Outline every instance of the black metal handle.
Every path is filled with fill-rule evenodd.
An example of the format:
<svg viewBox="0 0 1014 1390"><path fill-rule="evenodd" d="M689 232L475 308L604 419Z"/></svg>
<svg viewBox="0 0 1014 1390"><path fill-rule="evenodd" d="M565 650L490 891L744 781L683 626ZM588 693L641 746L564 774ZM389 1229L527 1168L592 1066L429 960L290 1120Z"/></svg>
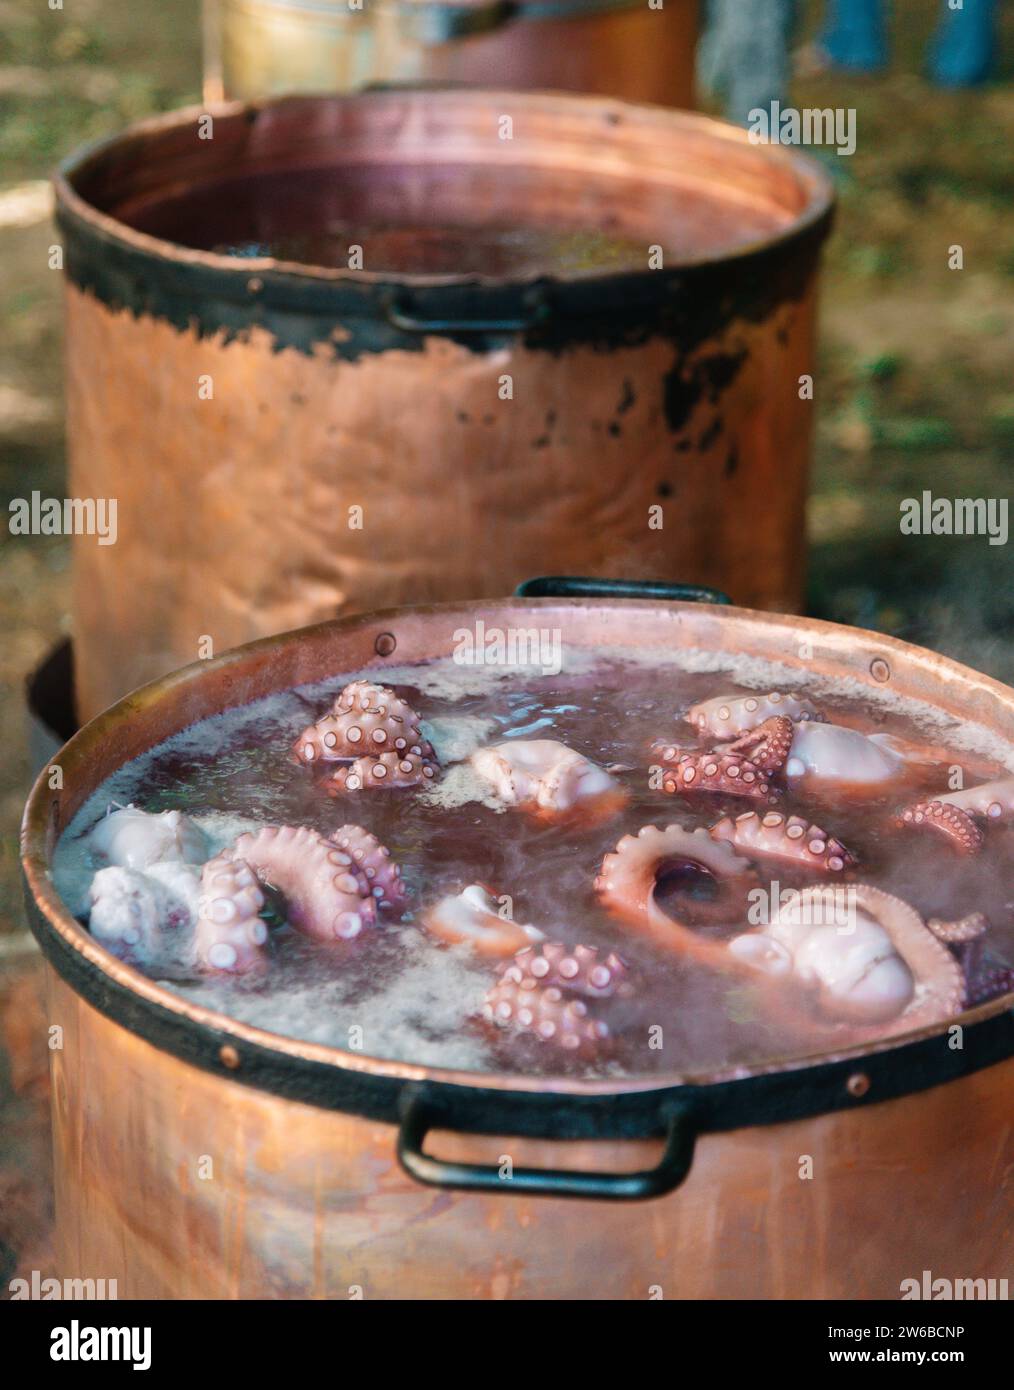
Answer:
<svg viewBox="0 0 1014 1390"><path fill-rule="evenodd" d="M384 303L385 314L390 325L404 332L424 334L429 333L525 333L545 322L549 315L549 306L544 298L533 296L526 301L529 307L523 315L484 318L470 317L435 317L417 314L406 307L403 299L393 296Z"/></svg>
<svg viewBox="0 0 1014 1390"><path fill-rule="evenodd" d="M724 592L705 586L649 580L604 579L573 576L544 576L528 580L519 585L515 591L516 597L549 597L634 598L729 605L732 601Z"/></svg>
<svg viewBox="0 0 1014 1390"><path fill-rule="evenodd" d="M414 1098L406 1108L397 1141L397 1157L405 1172L424 1185L473 1191L604 1200L641 1200L661 1196L678 1187L689 1173L693 1161L696 1133L687 1107L674 1106L668 1115L665 1149L656 1168L632 1172L609 1173L577 1170L513 1168L507 1176L499 1167L461 1163L437 1158L425 1153L422 1147L428 1132L434 1128L452 1128L438 1110L431 1110L423 1098Z"/></svg>

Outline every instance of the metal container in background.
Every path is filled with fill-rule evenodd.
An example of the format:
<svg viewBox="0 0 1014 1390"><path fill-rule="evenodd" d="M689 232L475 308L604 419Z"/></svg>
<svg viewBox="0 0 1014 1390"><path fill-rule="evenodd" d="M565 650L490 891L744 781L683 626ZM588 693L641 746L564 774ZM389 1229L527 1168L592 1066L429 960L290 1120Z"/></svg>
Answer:
<svg viewBox="0 0 1014 1390"><path fill-rule="evenodd" d="M72 158L57 176L58 219L65 250L67 401L72 496L118 499L118 542L74 537L72 594L78 715L86 720L131 688L217 649L347 612L394 604L502 594L545 569L698 582L726 590L754 607L792 609L801 603L805 562L804 516L814 406L798 383L812 368L818 256L831 219L831 181L815 162L783 147L752 145L745 131L696 114L567 95L454 89L386 92L223 106L213 113L213 139L201 139L202 110L154 118ZM285 192L259 202L247 234L303 227L300 191L309 178L327 203L314 217L392 224L402 254L423 248L436 273L370 271L371 237L363 270L183 246L172 210L187 200L191 228L210 236L260 181L285 176ZM578 250L565 272L452 273L484 230L521 226ZM590 253L611 235L636 244L635 262L587 269ZM653 267L654 243L674 247ZM450 254L447 228L463 228ZM498 137L508 112L514 138Z"/></svg>
<svg viewBox="0 0 1014 1390"><path fill-rule="evenodd" d="M257 98L290 92L347 93L378 83L442 82L573 91L692 108L699 0L668 0L658 9L643 0L357 0L246 0L206 0L205 99Z"/></svg>
<svg viewBox="0 0 1014 1390"><path fill-rule="evenodd" d="M924 702L950 719L981 725L1009 748L1014 721L1014 690L944 658L888 637L817 621L704 604L598 598L594 584L540 584L588 596L445 605L361 616L270 639L173 674L102 714L62 749L63 787L40 776L26 809L22 846L31 922L47 960L50 1025L62 1029L62 1046L51 1051L58 1275L116 1278L121 1298L385 1298L648 1298L654 1286L667 1298L900 1298L903 1282L928 1270L962 1278L1014 1280L1014 1127L1014 994L998 997L915 1033L840 1050L694 1073L579 1077L460 1071L390 1060L273 1034L208 1009L113 957L76 921L55 890L51 870L56 840L86 799L118 768L197 720L289 687L369 667L382 682L390 665L451 657L460 628L559 628L568 649L622 648L641 661L678 648L785 663L798 672ZM816 1181L800 1181L800 1156L811 1156ZM515 1160L511 1181L503 1181L503 1154Z"/></svg>

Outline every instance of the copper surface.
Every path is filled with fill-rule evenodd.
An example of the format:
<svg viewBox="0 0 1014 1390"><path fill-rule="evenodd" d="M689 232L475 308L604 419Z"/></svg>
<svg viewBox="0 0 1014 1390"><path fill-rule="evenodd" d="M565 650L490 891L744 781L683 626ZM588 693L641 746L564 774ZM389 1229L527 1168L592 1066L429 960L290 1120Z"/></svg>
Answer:
<svg viewBox="0 0 1014 1390"><path fill-rule="evenodd" d="M521 88L571 90L684 107L694 106L694 64L698 17L698 0L670 0L662 7L621 3L600 6L597 13L556 18L526 18L523 3L507 18L504 7L478 3L421 5L404 0L380 0L360 10L351 9L345 1L305 7L260 0L218 0L220 51L211 52L206 76L230 97L253 98L293 91L351 91L371 83L418 81L509 85ZM489 29L440 42L425 37L427 22L469 11Z"/></svg>
<svg viewBox="0 0 1014 1390"><path fill-rule="evenodd" d="M482 617L489 626L559 626L566 648L622 647L643 654L684 646L781 660L801 672L891 688L1010 740L1014 725L1014 691L942 657L874 633L806 619L684 604L550 599L431 606L352 618L257 643L166 677L94 720L59 755L65 788L54 792L43 775L26 808L22 857L29 888L50 926L96 969L184 1019L213 1025L224 1036L219 1074L199 1071L141 1040L85 1003L50 969L50 1022L63 1028L64 1047L52 1053L60 1274L120 1280L120 1297L648 1297L654 1287L668 1297L899 1297L900 1281L928 1270L951 1277L1006 1278L1014 1274L1014 1134L1009 1121L1014 1062L1005 1062L946 1086L851 1113L703 1136L685 1185L668 1197L630 1207L549 1199L439 1192L417 1187L395 1163L393 1127L261 1093L232 1079L247 1042L363 1072L474 1084L476 1075L385 1061L267 1034L176 996L104 951L70 916L55 893L47 871L57 834L96 785L124 762L197 719L295 683L317 681L370 663L381 680L385 667L451 654L455 631ZM651 1164L658 1147L646 1142L554 1142L436 1135L428 1146L443 1157L613 1170ZM586 1080L483 1075L488 1089L612 1094L803 1067L798 1059L734 1072ZM972 1023L1012 1007L1011 995L968 1011L959 1021ZM842 1053L860 1060L899 1040ZM813 1159L813 1179L799 1176L805 1156ZM942 1025L920 1035L945 1037Z"/></svg>
<svg viewBox="0 0 1014 1390"><path fill-rule="evenodd" d="M414 1184L395 1162L393 1127L272 1097L179 1063L95 1012L50 972L50 1021L64 1028L64 1047L52 1054L59 1273L65 1277L117 1278L120 1298L641 1298L900 1298L903 1278L921 1279L924 1268L947 1277L1014 1278L1014 1134L1009 1117L1014 1060L950 1086L862 1111L707 1136L699 1142L691 1173L679 1191L656 1201L631 1205L433 1191ZM650 1143L541 1142L503 1137L469 1138L435 1133L428 1144L439 1155L468 1161L619 1170L656 1162L660 1146ZM812 1159L812 1178L803 1177L805 1158Z"/></svg>
<svg viewBox="0 0 1014 1390"><path fill-rule="evenodd" d="M109 249L149 256L130 275L130 308L67 281L67 408L72 496L117 498L119 541L101 547L94 536L75 536L73 600L79 714L86 719L131 688L199 655L301 624L393 603L494 595L545 569L707 582L754 606L793 609L801 600L805 554L804 510L813 402L800 398L799 377L812 370L815 257L812 234L826 218L831 194L824 174L784 149L751 147L745 133L698 116L561 96L448 92L374 96L367 101L289 102L258 108L252 125L241 106L222 108L210 142L194 137L195 113L155 118L105 146L57 184L61 215ZM493 141L505 164L534 171L527 217L551 223L560 217L559 179L580 178L586 224L644 236L689 199L701 219L678 264L709 269L716 283L680 290L687 337L633 332L581 342L550 349L519 333L485 350L443 334L395 336L391 346L352 352L347 340L363 326L310 315L307 330L324 336L309 349L281 342L256 316L237 334L202 327L199 302L175 316L147 308L147 265L180 273L214 269L242 321L265 278L281 268L307 289L385 277L253 258L245 261L173 245L126 226L169 182L184 187L239 169L314 168L340 157L350 163L481 167ZM780 233L733 249L714 240L762 208L783 221ZM516 141L495 141L496 115L505 103L519 125ZM755 284L739 264L760 248L768 257ZM795 280L784 293L767 289L774 270ZM414 276L405 284L446 283L449 277ZM499 396L504 375L513 379L513 399ZM749 307L756 294L771 296L762 313ZM362 529L349 526L354 507L362 507Z"/></svg>

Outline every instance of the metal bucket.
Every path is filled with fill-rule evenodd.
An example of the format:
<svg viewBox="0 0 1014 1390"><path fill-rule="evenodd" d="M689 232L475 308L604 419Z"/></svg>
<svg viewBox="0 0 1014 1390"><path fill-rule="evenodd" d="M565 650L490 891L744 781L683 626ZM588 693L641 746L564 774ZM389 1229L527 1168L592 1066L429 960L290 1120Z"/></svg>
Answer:
<svg viewBox="0 0 1014 1390"><path fill-rule="evenodd" d="M86 719L132 687L207 653L302 624L385 604L493 595L544 569L701 581L756 607L794 609L803 597L805 500L814 404L799 382L811 370L818 254L831 219L831 185L817 164L782 147L752 145L746 132L700 116L566 95L426 90L222 107L206 140L199 111L153 119L70 160L57 177L58 218L65 249L68 432L73 496L118 499L117 544L74 538L73 608L78 712ZM194 249L140 228L172 225L176 197L200 203L201 225L230 215L247 178L286 177L286 193L257 211L266 226L301 226L300 180L323 169L328 206L314 217L363 215L411 228L440 218L477 229L519 224L593 248L608 234L644 245L644 269L488 274L375 272L356 270ZM679 245L659 267L658 244Z"/></svg>
<svg viewBox="0 0 1014 1390"><path fill-rule="evenodd" d="M88 725L62 750L63 788L40 776L25 811L22 858L32 924L48 962L51 1026L63 1031L51 1054L59 1273L66 1277L117 1278L120 1297L264 1297L647 1298L881 1298L898 1299L902 1281L935 1269L979 1279L1014 1278L1014 1135L1009 1116L1014 1073L1014 994L1005 995L919 1032L838 1052L707 1074L588 1079L465 1072L388 1061L274 1035L197 1006L111 956L74 920L54 890L50 869L56 839L86 798L118 767L194 721L278 690L370 665L382 681L386 666L451 656L457 630L475 625L560 628L568 646L623 648L640 657L675 647L749 655L927 702L952 717L977 722L1009 743L1014 725L1014 691L939 656L886 637L833 624L701 604L597 598L593 596L434 606L357 617L266 640L171 675L125 700ZM815 1181L800 1181L802 1157L812 1158ZM499 1176L505 1153L514 1161L511 1181Z"/></svg>
<svg viewBox="0 0 1014 1390"><path fill-rule="evenodd" d="M372 84L430 82L466 83L583 92L692 108L698 0L667 0L652 7L647 0L414 0L209 0L206 20L205 99L257 98L291 92L352 92Z"/></svg>

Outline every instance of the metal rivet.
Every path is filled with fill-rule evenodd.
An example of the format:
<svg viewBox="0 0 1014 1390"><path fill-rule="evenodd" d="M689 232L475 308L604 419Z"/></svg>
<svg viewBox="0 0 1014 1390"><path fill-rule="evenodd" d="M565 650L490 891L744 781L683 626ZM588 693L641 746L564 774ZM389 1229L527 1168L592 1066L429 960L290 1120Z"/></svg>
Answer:
<svg viewBox="0 0 1014 1390"><path fill-rule="evenodd" d="M219 1057L222 1064L227 1068L234 1071L240 1067L240 1057L236 1048L230 1044L225 1044L220 1048Z"/></svg>
<svg viewBox="0 0 1014 1390"><path fill-rule="evenodd" d="M856 1098L861 1098L869 1091L871 1084L869 1076L861 1072L855 1073L849 1077L846 1084L846 1088L850 1095Z"/></svg>
<svg viewBox="0 0 1014 1390"><path fill-rule="evenodd" d="M870 671L875 680L881 683L885 683L890 680L891 674L890 667L885 659L877 657L871 662Z"/></svg>
<svg viewBox="0 0 1014 1390"><path fill-rule="evenodd" d="M397 644L395 636L389 632L385 632L378 635L375 641L375 652L381 656L388 656L392 654L396 648Z"/></svg>
<svg viewBox="0 0 1014 1390"><path fill-rule="evenodd" d="M254 276L249 278L247 282L247 289L250 294L258 294L263 290L264 286L263 280L259 277Z"/></svg>

